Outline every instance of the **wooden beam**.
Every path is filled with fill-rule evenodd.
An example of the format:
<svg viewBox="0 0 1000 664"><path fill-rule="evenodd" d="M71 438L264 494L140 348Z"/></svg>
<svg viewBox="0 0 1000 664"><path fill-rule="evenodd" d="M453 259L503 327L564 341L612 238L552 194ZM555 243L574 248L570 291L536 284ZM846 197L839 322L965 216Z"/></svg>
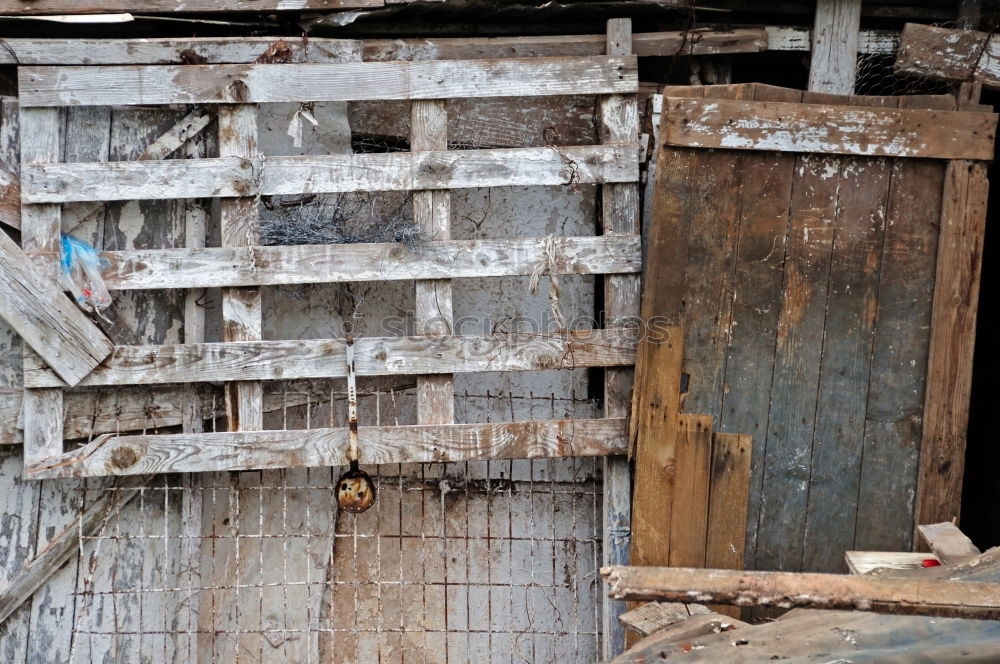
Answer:
<svg viewBox="0 0 1000 664"><path fill-rule="evenodd" d="M982 260L989 186L986 163L952 160L947 166L939 232L935 284L931 318L931 333L923 415L923 425L915 513L915 525L950 521L960 516L963 479Z"/></svg>
<svg viewBox="0 0 1000 664"><path fill-rule="evenodd" d="M79 449L27 468L27 475L34 478L142 474L147 473L225 471L342 465L348 446L348 429L343 427L300 430L272 430L248 432L118 436L112 434L100 437ZM461 461L579 456L598 456L623 453L626 445L626 421L622 418L605 418L482 424L454 424L359 427L360 464L436 463Z"/></svg>
<svg viewBox="0 0 1000 664"><path fill-rule="evenodd" d="M985 87L995 89L1000 88L1000 38L991 33L968 30L962 30L917 24L907 24L903 30L894 67L895 72L955 82L981 81Z"/></svg>
<svg viewBox="0 0 1000 664"><path fill-rule="evenodd" d="M602 531L604 564L626 564L631 558L631 469L626 457L608 457L604 464ZM637 182L603 184L601 191L601 230L608 239L621 236L636 237L640 234L639 190ZM602 143L636 143L639 135L639 119L637 97L632 94L606 96L598 99L598 129ZM620 327L632 324L640 312L640 282L638 274L607 276L604 281L605 327ZM604 376L604 411L606 417L628 417L634 370L629 367L606 369ZM627 609L624 603L604 598L602 613L602 654L608 660L625 648L625 630L617 618ZM604 47L607 56L626 56L636 51L638 43L633 33L631 19L610 19L607 24Z"/></svg>
<svg viewBox="0 0 1000 664"><path fill-rule="evenodd" d="M811 57L808 85L808 91L838 94L854 94L862 0L817 0L812 40Z"/></svg>
<svg viewBox="0 0 1000 664"><path fill-rule="evenodd" d="M148 478L140 476L123 481L121 485L105 491L97 500L93 501L85 511L58 534L49 539L48 543L18 570L10 575L7 581L0 585L0 626L51 576L72 556L79 552L80 538L94 535L107 523L113 512L122 508L139 493L139 488L147 484Z"/></svg>
<svg viewBox="0 0 1000 664"><path fill-rule="evenodd" d="M444 335L365 337L356 340L356 369L359 376L462 373L486 371L527 371L629 365L635 360L635 343L633 331L613 328L533 334ZM345 344L343 338L271 341L239 341L174 345L118 346L107 360L81 382L80 386L100 386L229 381L287 380L310 378L346 377ZM40 360L25 358L25 385L31 388L64 387L63 381Z"/></svg>
<svg viewBox="0 0 1000 664"><path fill-rule="evenodd" d="M751 572L724 570L656 567L606 567L601 570L612 596L626 600L705 602L750 606L794 607L870 611L882 613L977 619L1000 619L1000 583L930 579L895 578L826 574L775 572Z"/></svg>
<svg viewBox="0 0 1000 664"><path fill-rule="evenodd" d="M27 203L62 203L78 201L134 200L246 196L336 192L558 185L638 181L638 147L636 143L600 146L521 148L281 157L263 159L228 156L202 159L116 162L26 164L22 166L22 202Z"/></svg>
<svg viewBox="0 0 1000 664"><path fill-rule="evenodd" d="M15 242L5 233L0 230L0 315L68 386L75 385L112 352L114 345L103 333L63 292L60 286L38 270Z"/></svg>
<svg viewBox="0 0 1000 664"><path fill-rule="evenodd" d="M214 0L187 0L179 4L176 0L147 0L139 5L133 0L34 0L30 2L19 0L0 0L0 15L13 15L18 16L64 14L91 14L131 12L154 13L198 13L243 11L247 12L280 11L339 10L357 8L380 8L385 6L385 0L281 0L228 0L224 3Z"/></svg>
<svg viewBox="0 0 1000 664"><path fill-rule="evenodd" d="M415 282L415 308L416 330L418 334L450 335L454 333L452 281L444 279L426 280L420 279ZM412 152L448 150L448 114L446 102L439 100L418 100L411 103L411 126L410 143ZM451 375L417 376L417 416L419 424L450 424L454 422L454 381ZM445 241L450 240L451 218L450 192L446 189L413 191L413 224L430 240Z"/></svg>
<svg viewBox="0 0 1000 664"><path fill-rule="evenodd" d="M638 235L594 237L554 237L551 242L544 238L481 240L430 240L411 247L401 244L353 244L236 248L229 247L111 251L101 253L110 263L102 275L109 290L228 287L235 286L468 278L531 275L542 263L550 267L553 274L635 274L642 268Z"/></svg>
<svg viewBox="0 0 1000 664"><path fill-rule="evenodd" d="M934 555L929 553L915 552L883 552L861 551L847 551L844 555L844 559L851 573L857 575L864 575L877 570L884 570L921 569L925 560L940 560Z"/></svg>
<svg viewBox="0 0 1000 664"><path fill-rule="evenodd" d="M740 149L867 156L992 160L997 122L996 114L976 112L836 106L782 102L758 102L670 97L665 100L666 112L661 139L667 145L690 147Z"/></svg>
<svg viewBox="0 0 1000 664"><path fill-rule="evenodd" d="M971 540L954 524L950 522L941 522L943 523L919 525L917 529L920 538L944 564L958 564L967 562L981 553Z"/></svg>
<svg viewBox="0 0 1000 664"><path fill-rule="evenodd" d="M594 57L451 61L396 62L384 63L137 66L19 67L19 97L22 107L41 106L251 103L409 99L445 99L455 97L520 97L541 95L635 93L639 89L636 57Z"/></svg>
<svg viewBox="0 0 1000 664"><path fill-rule="evenodd" d="M222 298L223 341L227 343L238 342L259 342L262 338L262 300L259 288L223 288ZM257 140L257 111L255 105L241 104L221 107L218 114L219 152L221 157L231 157L241 160L259 160ZM230 247L246 247L260 245L259 224L260 220L259 201L250 191L240 197L223 200L220 205L220 224L222 245ZM262 389L261 383L239 380L226 387L226 401L227 423L230 431L255 431L263 428Z"/></svg>
<svg viewBox="0 0 1000 664"><path fill-rule="evenodd" d="M20 229L20 165L19 134L19 107L16 99L5 97L0 100L0 222L17 229Z"/></svg>
<svg viewBox="0 0 1000 664"><path fill-rule="evenodd" d="M768 50L775 51L789 51L808 52L812 50L812 30L807 28L779 26L766 26L765 30L768 37ZM899 32L894 30L860 30L858 40L858 54L891 55L896 52L899 41Z"/></svg>

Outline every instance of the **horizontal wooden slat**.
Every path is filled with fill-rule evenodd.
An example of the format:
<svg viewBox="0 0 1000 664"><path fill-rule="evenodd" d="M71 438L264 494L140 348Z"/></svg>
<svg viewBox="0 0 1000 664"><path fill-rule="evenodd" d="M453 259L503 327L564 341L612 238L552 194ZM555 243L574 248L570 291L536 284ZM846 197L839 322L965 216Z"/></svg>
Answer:
<svg viewBox="0 0 1000 664"><path fill-rule="evenodd" d="M55 281L50 279L48 273L40 272L18 245L4 232L0 230L0 315L38 355L30 354L34 358L48 363L47 369L67 384L74 385L90 373L93 368L112 352L113 344L103 333L62 291Z"/></svg>
<svg viewBox="0 0 1000 664"><path fill-rule="evenodd" d="M665 145L693 147L743 149L789 152L825 153L873 156L987 160L992 158L998 116L989 113L839 106L777 102L759 102L669 97L665 100L666 116L660 138Z"/></svg>
<svg viewBox="0 0 1000 664"><path fill-rule="evenodd" d="M143 474L147 473L220 471L346 465L348 428L324 428L293 431L283 430L160 435L103 436L75 451L25 469L29 478ZM361 465L375 464L612 455L625 452L625 418L610 418L481 424L461 424L360 427L358 433Z"/></svg>
<svg viewBox="0 0 1000 664"><path fill-rule="evenodd" d="M22 164L22 201L27 203L251 196L258 193L257 173L261 195L545 185L636 181L638 177L638 147L630 145L603 145L599 146L522 148L281 157L255 161L231 157L183 160Z"/></svg>
<svg viewBox="0 0 1000 664"><path fill-rule="evenodd" d="M521 371L628 365L634 362L635 350L634 331L623 329L598 329L546 334L509 334L391 337L368 337L355 340L356 370L359 376L429 374L493 371ZM80 382L80 386L95 386L345 377L346 373L345 345L342 339L234 342L149 346L118 346L107 360ZM43 363L26 358L24 372L25 387L64 387L63 381Z"/></svg>
<svg viewBox="0 0 1000 664"><path fill-rule="evenodd" d="M956 82L981 81L985 87L995 89L1000 88L1000 38L992 33L916 24L906 24L902 33L894 67L896 72Z"/></svg>
<svg viewBox="0 0 1000 664"><path fill-rule="evenodd" d="M638 89L637 59L633 56L594 56L590 57L325 64L266 64L226 65L20 67L18 72L21 107L36 106L116 105L338 101L401 99L432 99L580 94L635 93Z"/></svg>
<svg viewBox="0 0 1000 664"><path fill-rule="evenodd" d="M139 2L132 0L33 0L29 2L22 0L0 0L0 15L26 15L81 14L128 12L157 13L231 12L236 11L250 12L292 10L338 10L356 8L380 8L386 5L385 0L227 0L223 2L216 0L146 0Z"/></svg>
<svg viewBox="0 0 1000 664"><path fill-rule="evenodd" d="M596 56L605 54L606 34L538 36L505 36L499 37L348 40L312 37L306 39L286 38L281 49L283 63L330 63L364 59L368 61L430 60L537 57ZM182 62L181 52L206 64L247 64L255 62L279 40L273 37L239 37L95 39L51 39L17 38L4 39L8 48L0 48L0 64L17 64L21 66L93 65L176 65ZM742 28L733 30L699 31L695 39L686 31L638 33L633 36L633 52L639 56L703 55L758 52L768 49L767 32L762 28Z"/></svg>
<svg viewBox="0 0 1000 664"><path fill-rule="evenodd" d="M515 239L427 241L410 248L402 244L349 244L273 247L140 250L103 252L110 265L103 273L105 284L111 290L193 288L426 279L441 279L530 275L541 266L555 274L603 274L636 273L642 269L639 236L604 236Z"/></svg>

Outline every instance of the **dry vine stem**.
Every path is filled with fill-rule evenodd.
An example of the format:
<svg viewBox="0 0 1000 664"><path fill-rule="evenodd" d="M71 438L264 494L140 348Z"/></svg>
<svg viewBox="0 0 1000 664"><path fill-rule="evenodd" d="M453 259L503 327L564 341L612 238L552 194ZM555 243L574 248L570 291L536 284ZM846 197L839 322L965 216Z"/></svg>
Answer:
<svg viewBox="0 0 1000 664"><path fill-rule="evenodd" d="M611 566L602 568L601 573L608 584L610 596L617 599L640 601L660 601L729 604L741 606L762 605L790 608L800 607L868 611L883 613L979 619L1000 619L1000 583L907 578L901 579L825 574L780 572L761 572L684 568Z"/></svg>

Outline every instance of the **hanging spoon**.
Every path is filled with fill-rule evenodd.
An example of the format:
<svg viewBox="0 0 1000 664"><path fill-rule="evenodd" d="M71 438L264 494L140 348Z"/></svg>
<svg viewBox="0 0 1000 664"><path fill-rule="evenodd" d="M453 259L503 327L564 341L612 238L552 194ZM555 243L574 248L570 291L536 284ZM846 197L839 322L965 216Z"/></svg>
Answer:
<svg viewBox="0 0 1000 664"><path fill-rule="evenodd" d="M352 336L346 336L347 385L349 447L347 454L350 467L337 481L337 498L340 508L353 513L361 513L370 508L374 503L376 495L375 485L370 476L359 467L357 396L356 378L354 356L354 344Z"/></svg>

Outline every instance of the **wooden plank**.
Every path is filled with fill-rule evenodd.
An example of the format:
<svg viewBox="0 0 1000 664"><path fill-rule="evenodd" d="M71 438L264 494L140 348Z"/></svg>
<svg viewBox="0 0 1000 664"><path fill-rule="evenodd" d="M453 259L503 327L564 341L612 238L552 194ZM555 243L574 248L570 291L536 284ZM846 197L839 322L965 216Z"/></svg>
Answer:
<svg viewBox="0 0 1000 664"><path fill-rule="evenodd" d="M631 470L627 459L611 457L604 461L602 531L604 564L623 564L631 560ZM638 183L604 184L601 188L601 231L607 239L623 236L637 237L640 232ZM639 129L638 103L635 95L616 95L598 98L597 120L601 143L634 143L638 141ZM632 324L640 312L640 283L638 275L617 275L604 278L604 327L624 327ZM604 412L606 417L628 417L634 374L633 368L605 369L604 380ZM625 648L625 632L618 618L626 609L624 603L603 599L601 648L604 658L610 658ZM636 51L637 44L630 19L612 19L607 22L603 51L610 56L625 56Z"/></svg>
<svg viewBox="0 0 1000 664"><path fill-rule="evenodd" d="M242 11L246 12L308 10L339 10L355 8L378 8L386 6L385 0L291 0L229 0L221 4L216 0L187 0L181 4L173 0L148 0L140 4L127 0L92 0L81 2L74 0L37 0L27 3L17 0L0 0L0 15L26 16L31 15L124 13L132 12L153 13L172 13L176 12L193 13Z"/></svg>
<svg viewBox="0 0 1000 664"><path fill-rule="evenodd" d="M850 94L854 93L862 0L818 0L814 20L808 87L809 91L839 94Z"/></svg>
<svg viewBox="0 0 1000 664"><path fill-rule="evenodd" d="M666 647L675 642L683 644L680 648L689 653L697 648L695 644L698 638L743 628L748 625L739 620L710 611L706 614L693 615L688 619L664 628L639 641L625 653L611 661L611 664L640 664L661 659Z"/></svg>
<svg viewBox="0 0 1000 664"><path fill-rule="evenodd" d="M357 40L318 38L277 40L273 37L241 36L237 38L229 37L146 38L107 39L53 39L20 38L4 39L9 48L0 51L0 64L55 66L62 65L160 65L192 63L217 64L258 62L266 52L280 42L281 61L285 63L336 62L361 59L362 42Z"/></svg>
<svg viewBox="0 0 1000 664"><path fill-rule="evenodd" d="M907 23L903 29L894 67L895 72L957 82L980 81L985 87L995 89L1000 87L1000 39L991 33Z"/></svg>
<svg viewBox="0 0 1000 664"><path fill-rule="evenodd" d="M674 492L670 525L670 565L680 567L700 567L705 566L712 456L713 416L684 414L680 416L680 431L677 437L675 452Z"/></svg>
<svg viewBox="0 0 1000 664"><path fill-rule="evenodd" d="M778 323L767 432L764 449L762 490L754 569L796 570L801 569L812 446L818 403L818 392L839 184L842 176L842 160L820 155L801 155L796 164L796 178L789 207L789 227L786 244L781 307Z"/></svg>
<svg viewBox="0 0 1000 664"><path fill-rule="evenodd" d="M768 50L775 51L810 51L812 47L812 32L809 28L782 26L765 26L768 39ZM891 55L895 53L899 42L899 33L894 30L860 30L858 38L858 54Z"/></svg>
<svg viewBox="0 0 1000 664"><path fill-rule="evenodd" d="M440 61L290 64L141 66L19 67L19 98L22 106L115 105L337 101L401 99L445 99L453 97L484 97L632 93L638 90L637 60L634 56Z"/></svg>
<svg viewBox="0 0 1000 664"><path fill-rule="evenodd" d="M539 334L439 335L404 337L364 337L356 340L356 368L359 376L458 373L486 371L529 371L600 366L622 366L634 363L636 344L633 333L625 329L612 328ZM346 377L345 345L343 339L308 339L283 341L253 341L150 346L117 346L107 361L81 382L81 386L130 385L245 380L249 381L312 378ZM32 388L61 387L64 382L41 361L26 358L25 385Z"/></svg>
<svg viewBox="0 0 1000 664"><path fill-rule="evenodd" d="M222 197L335 192L557 185L638 181L638 149L634 141L631 145L525 148L281 157L270 157L265 160L227 156L203 159L22 165L22 198L24 203L60 203L83 201Z"/></svg>
<svg viewBox="0 0 1000 664"><path fill-rule="evenodd" d="M627 600L708 602L738 605L761 605L782 608L803 607L829 609L845 609L897 614L980 619L997 619L1000 615L1000 583L927 579L916 583L912 580L864 576L806 573L762 572L658 567L604 567L601 571L613 596Z"/></svg>
<svg viewBox="0 0 1000 664"><path fill-rule="evenodd" d="M262 302L259 288L229 288L222 291L223 342L256 342L262 339ZM218 116L220 156L246 160L259 159L257 141L257 112L254 106L243 104L220 107ZM223 200L220 205L220 223L222 246L245 247L259 245L259 201L253 195ZM258 383L242 380L226 387L227 424L230 431L255 431L263 428L262 399L262 386Z"/></svg>
<svg viewBox="0 0 1000 664"><path fill-rule="evenodd" d="M917 530L921 539L944 564L958 564L966 562L978 556L981 552L965 534L954 524L950 522L919 525Z"/></svg>
<svg viewBox="0 0 1000 664"><path fill-rule="evenodd" d="M997 120L996 114L966 111L943 111L916 109L881 109L806 103L760 102L667 98L665 121L661 133L664 144L693 147L765 150L868 156L913 157L948 159L992 159Z"/></svg>
<svg viewBox="0 0 1000 664"><path fill-rule="evenodd" d="M0 232L0 315L47 363L68 385L75 385L112 352L113 344L63 292L59 285L37 270L29 258L6 233Z"/></svg>
<svg viewBox="0 0 1000 664"><path fill-rule="evenodd" d="M708 608L698 604L691 604L660 602L648 602L619 616L619 621L642 636L647 636L664 628L682 622L695 615L703 615L711 612Z"/></svg>
<svg viewBox="0 0 1000 664"><path fill-rule="evenodd" d="M774 366L785 264L789 211L797 159L793 153L761 152L743 158L745 176L741 182L742 195L734 262L728 329L724 328L726 345L724 383L719 424L720 431L752 435L754 444L747 517L745 565L752 568L754 564L764 477L770 396L774 373ZM757 85L752 96L755 100L796 102L802 99L799 91Z"/></svg>
<svg viewBox="0 0 1000 664"><path fill-rule="evenodd" d="M700 30L695 38L683 31L653 32L637 33L633 35L630 53L606 50L607 35L603 34L555 36L476 37L446 38L372 39L363 41L365 61L430 60L572 56L625 55L633 54L639 56L711 55L758 52L768 50L767 33L763 28L741 28L732 30Z"/></svg>
<svg viewBox="0 0 1000 664"><path fill-rule="evenodd" d="M342 427L292 431L276 430L185 434L117 436L112 434L99 437L78 450L26 469L30 477L51 477L123 475L170 472L230 471L255 469L332 466L342 464L348 445L348 428ZM359 427L360 464L429 463L501 459L542 458L620 454L625 451L627 423L624 418L602 418L479 424L450 424Z"/></svg>
<svg viewBox="0 0 1000 664"><path fill-rule="evenodd" d="M418 334L453 334L453 314L452 285L450 280L433 280L416 280L415 285L415 306L416 330ZM412 101L410 145L413 152L437 150L447 150L448 136L448 113L446 103L440 100ZM454 422L454 381L450 375L417 376L417 416L419 424L449 424ZM413 217L415 226L431 240L446 241L450 239L450 193L446 190L426 190L413 192Z"/></svg>
<svg viewBox="0 0 1000 664"><path fill-rule="evenodd" d="M108 290L175 288L201 288L237 286L465 278L530 275L542 264L550 266L552 274L636 274L641 268L640 242L637 235L607 235L598 237L553 237L550 243L546 238L423 241L411 248L402 244L352 244L238 248L221 247L181 249L111 251L101 253L110 263L102 274Z"/></svg>
<svg viewBox="0 0 1000 664"><path fill-rule="evenodd" d="M20 188L19 107L15 98L3 97L0 101L0 222L17 229L20 229Z"/></svg>
<svg viewBox="0 0 1000 664"><path fill-rule="evenodd" d="M490 37L373 39L357 40L334 39L311 36L307 39L287 38L281 50L283 63L334 62L363 59L370 61L485 59L496 58L598 56L605 53L605 34L554 36L508 36ZM48 39L16 38L4 39L9 48L0 52L0 64L17 64L21 66L180 64L183 52L188 62L209 64L254 63L276 42L275 37L230 37L95 39ZM763 28L742 28L730 30L699 30L695 39L684 31L638 33L634 40L634 53L639 56L709 55L756 52L768 50L767 31Z"/></svg>
<svg viewBox="0 0 1000 664"><path fill-rule="evenodd" d="M845 551L845 562L851 574L862 575L878 570L921 569L925 560L940 560L932 554L917 552L881 552L859 551Z"/></svg>
<svg viewBox="0 0 1000 664"><path fill-rule="evenodd" d="M931 330L916 503L915 525L952 520L960 515L973 362L988 192L987 164L953 160L947 166L941 212Z"/></svg>
<svg viewBox="0 0 1000 664"><path fill-rule="evenodd" d="M705 565L710 568L743 569L753 440L749 434L733 434L717 432L713 434L709 507Z"/></svg>
<svg viewBox="0 0 1000 664"><path fill-rule="evenodd" d="M16 574L0 585L0 625L18 608L51 576L72 556L79 552L80 538L91 536L99 531L113 512L120 509L138 494L138 487L146 484L147 478L139 477L126 481L123 485L105 493L88 507L81 515L48 541L31 559L24 562Z"/></svg>
<svg viewBox="0 0 1000 664"><path fill-rule="evenodd" d="M811 571L844 572L842 553L853 546L858 515L858 498L864 442L864 429L875 332L883 242L890 185L891 165L887 159L844 159L840 177L830 269L818 394L818 409L812 441L805 520L802 569Z"/></svg>

